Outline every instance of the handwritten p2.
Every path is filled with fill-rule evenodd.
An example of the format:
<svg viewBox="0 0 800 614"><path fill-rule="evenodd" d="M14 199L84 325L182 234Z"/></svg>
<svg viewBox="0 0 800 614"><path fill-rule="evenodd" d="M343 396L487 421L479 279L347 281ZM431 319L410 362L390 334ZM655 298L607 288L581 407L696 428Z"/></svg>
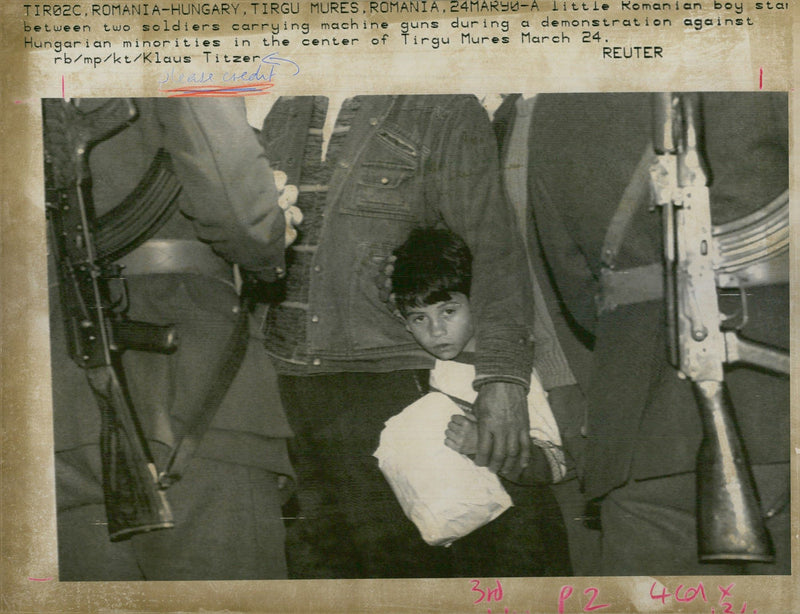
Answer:
<svg viewBox="0 0 800 614"><path fill-rule="evenodd" d="M599 604L595 605L594 602L597 598L599 594L599 589L592 587L583 590L584 595L590 595L589 602L583 607L583 612L590 612L609 607L611 604ZM565 603L571 596L573 592L573 588L570 584L562 587L559 595L558 606L558 614L564 614L565 610Z"/></svg>

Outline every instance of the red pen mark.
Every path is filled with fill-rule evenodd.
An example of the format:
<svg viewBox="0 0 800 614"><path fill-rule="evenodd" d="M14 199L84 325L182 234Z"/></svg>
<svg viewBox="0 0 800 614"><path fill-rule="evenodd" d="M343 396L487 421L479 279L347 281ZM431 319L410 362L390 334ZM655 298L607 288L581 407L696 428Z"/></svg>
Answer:
<svg viewBox="0 0 800 614"><path fill-rule="evenodd" d="M498 602L503 600L503 589L499 580L495 580L496 584L496 588L489 588L485 589L481 588L480 580L474 579L470 581L472 585L471 591L474 592L479 593L479 597L472 604L477 604L483 601L491 602L493 600Z"/></svg>
<svg viewBox="0 0 800 614"><path fill-rule="evenodd" d="M760 90L763 89L763 67L759 69L759 88Z"/></svg>
<svg viewBox="0 0 800 614"><path fill-rule="evenodd" d="M584 607L584 612L590 612L599 609L610 607L610 604L603 604L593 605L595 600L599 594L599 589L591 587L584 590L584 594L587 595L591 594L588 604Z"/></svg>
<svg viewBox="0 0 800 614"><path fill-rule="evenodd" d="M66 99L65 94L65 78L62 74L61 80L62 98Z"/></svg>
<svg viewBox="0 0 800 614"><path fill-rule="evenodd" d="M730 583L727 587L723 588L724 587L718 585L718 588L721 594L719 601L720 605L723 603L723 599L728 599L726 598L732 597L732 591L736 583Z"/></svg>
<svg viewBox="0 0 800 614"><path fill-rule="evenodd" d="M687 587L682 598L679 594L684 585L680 584L676 590L674 596L675 599L680 602L692 602L696 597L700 596L704 602L708 602L703 584L699 583L697 587Z"/></svg>
<svg viewBox="0 0 800 614"><path fill-rule="evenodd" d="M162 92L167 93L169 97L219 97L242 96L252 96L268 94L274 83L269 82L267 83L252 85L251 84L234 86L218 85L215 86L211 85L189 86L159 90Z"/></svg>
<svg viewBox="0 0 800 614"><path fill-rule="evenodd" d="M28 577L28 581L42 582L50 581L54 578L50 577L42 578L38 578Z"/></svg>
<svg viewBox="0 0 800 614"><path fill-rule="evenodd" d="M558 614L564 614L564 605L566 600L570 598L573 592L573 588L570 584L562 587L559 595L558 606Z"/></svg>
<svg viewBox="0 0 800 614"><path fill-rule="evenodd" d="M612 604L593 604L598 597L600 592L596 587L589 587L582 592L589 597L588 603L583 608L582 612L590 612L608 607ZM565 603L573 595L573 586L569 585L561 586L558 602L558 610L559 614L563 614L565 611Z"/></svg>

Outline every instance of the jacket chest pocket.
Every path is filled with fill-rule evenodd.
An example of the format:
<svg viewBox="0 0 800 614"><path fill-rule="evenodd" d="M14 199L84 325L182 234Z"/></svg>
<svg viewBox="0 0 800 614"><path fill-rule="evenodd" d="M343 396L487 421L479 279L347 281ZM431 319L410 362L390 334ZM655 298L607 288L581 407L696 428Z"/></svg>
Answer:
<svg viewBox="0 0 800 614"><path fill-rule="evenodd" d="M386 128L381 128L373 137L371 142L361 156L353 175L349 198L343 199L341 211L345 214L368 217L413 221L419 217L418 209L422 199L420 192L422 184L420 171L422 154L420 148L406 138Z"/></svg>

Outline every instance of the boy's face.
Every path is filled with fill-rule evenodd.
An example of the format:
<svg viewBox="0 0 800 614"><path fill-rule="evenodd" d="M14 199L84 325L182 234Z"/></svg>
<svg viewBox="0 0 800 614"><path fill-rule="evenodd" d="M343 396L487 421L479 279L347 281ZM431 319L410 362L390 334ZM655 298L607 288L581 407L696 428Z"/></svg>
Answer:
<svg viewBox="0 0 800 614"><path fill-rule="evenodd" d="M474 333L468 296L454 291L449 300L423 306L411 306L405 316L406 328L423 348L438 359L449 360L458 356L473 337Z"/></svg>

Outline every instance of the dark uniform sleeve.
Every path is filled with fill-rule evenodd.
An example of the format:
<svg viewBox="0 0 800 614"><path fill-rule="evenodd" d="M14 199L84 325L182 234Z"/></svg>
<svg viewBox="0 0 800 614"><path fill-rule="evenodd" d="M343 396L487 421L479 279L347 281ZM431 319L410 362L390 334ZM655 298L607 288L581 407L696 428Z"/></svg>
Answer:
<svg viewBox="0 0 800 614"><path fill-rule="evenodd" d="M172 99L154 100L155 110L164 135L165 146L170 154L176 174L188 196L182 212L191 219L198 238L212 247L216 253L232 263L236 263L265 281L274 281L285 272L284 255L285 217L278 205L278 193L270 166L253 130L247 122L244 102L240 99Z"/></svg>

